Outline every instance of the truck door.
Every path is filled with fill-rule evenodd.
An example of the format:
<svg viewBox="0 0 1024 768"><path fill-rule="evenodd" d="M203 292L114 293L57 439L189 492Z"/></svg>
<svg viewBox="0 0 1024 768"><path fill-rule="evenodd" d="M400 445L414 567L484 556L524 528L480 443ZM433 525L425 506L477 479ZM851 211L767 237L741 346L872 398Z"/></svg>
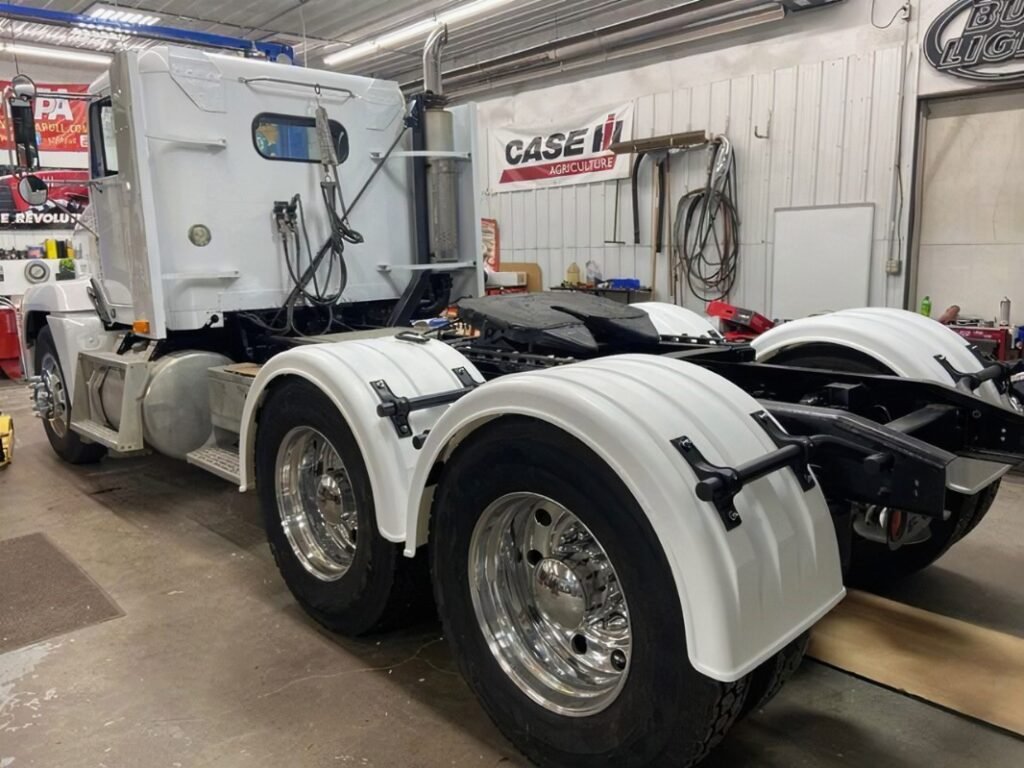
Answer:
<svg viewBox="0 0 1024 768"><path fill-rule="evenodd" d="M98 276L107 299L116 314L114 321L132 326L138 335L156 339L166 337L165 309L158 248L155 233L156 220L149 169L144 109L137 54L123 51L115 56L110 73L110 95L92 104L90 111L91 174L95 182L92 200L99 237L100 272Z"/></svg>

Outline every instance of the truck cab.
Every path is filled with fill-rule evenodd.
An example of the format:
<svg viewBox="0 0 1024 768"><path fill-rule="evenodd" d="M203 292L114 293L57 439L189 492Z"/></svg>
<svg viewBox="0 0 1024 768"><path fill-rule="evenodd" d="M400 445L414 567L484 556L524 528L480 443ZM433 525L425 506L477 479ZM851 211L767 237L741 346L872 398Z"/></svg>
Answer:
<svg viewBox="0 0 1024 768"><path fill-rule="evenodd" d="M96 238L83 279L34 291L25 298L26 343L35 347L41 333L53 352L48 372L36 386L41 411L66 415L63 421L48 419L67 455L94 456L107 449L128 453L150 447L181 459L210 441L213 431L206 394L207 368L263 362L298 338L391 325L407 325L414 317L436 315L454 297L482 293L476 180L471 163L477 142L475 107L471 104L448 109L442 97L406 99L397 83L172 46L117 53L109 71L92 84L89 110L91 227ZM188 405L166 422L154 398Z"/></svg>
<svg viewBox="0 0 1024 768"><path fill-rule="evenodd" d="M275 202L300 200L303 233L315 250L330 231L322 197L321 143L315 114L322 109L337 162L339 210L362 239L345 245L345 303L395 302L409 283L417 257L412 164L401 143L389 156L388 149L406 130L408 104L396 83L172 47L157 47L141 53L118 54L109 72L91 86L96 99L90 106L92 202L99 238L96 290L117 324L129 327L141 337L160 341L172 332L222 327L228 314L280 308L294 287L293 273L308 254L285 254L274 213ZM466 262L461 288L476 294L475 250L478 238L468 161L457 172L464 197L458 222L463 250L454 260ZM468 157L474 141L473 107L455 109L455 139ZM337 291L340 274L323 269L324 291Z"/></svg>

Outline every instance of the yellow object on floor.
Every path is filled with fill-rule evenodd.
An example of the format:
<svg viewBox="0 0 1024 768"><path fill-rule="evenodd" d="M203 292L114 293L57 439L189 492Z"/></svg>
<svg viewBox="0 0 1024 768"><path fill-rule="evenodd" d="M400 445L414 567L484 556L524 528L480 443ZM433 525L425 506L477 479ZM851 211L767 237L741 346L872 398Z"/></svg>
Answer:
<svg viewBox="0 0 1024 768"><path fill-rule="evenodd" d="M14 427L12 417L0 413L0 469L6 468L13 459L14 445Z"/></svg>
<svg viewBox="0 0 1024 768"><path fill-rule="evenodd" d="M957 712L1024 736L1024 638L1016 637L864 593L851 591L848 597L813 629L809 655L817 660L888 687L908 693Z"/></svg>

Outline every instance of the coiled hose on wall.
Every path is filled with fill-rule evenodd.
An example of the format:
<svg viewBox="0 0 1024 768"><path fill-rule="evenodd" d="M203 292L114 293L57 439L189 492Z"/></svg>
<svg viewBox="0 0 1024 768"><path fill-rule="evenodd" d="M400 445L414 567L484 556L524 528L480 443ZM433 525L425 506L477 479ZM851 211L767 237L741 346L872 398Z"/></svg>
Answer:
<svg viewBox="0 0 1024 768"><path fill-rule="evenodd" d="M739 257L739 239L740 221L735 202L736 194L736 164L731 145L725 137L719 136L713 140L706 185L681 197L677 203L674 226L674 240L670 278L676 282L676 295L681 295L684 282L691 295L705 302L727 298L735 286Z"/></svg>

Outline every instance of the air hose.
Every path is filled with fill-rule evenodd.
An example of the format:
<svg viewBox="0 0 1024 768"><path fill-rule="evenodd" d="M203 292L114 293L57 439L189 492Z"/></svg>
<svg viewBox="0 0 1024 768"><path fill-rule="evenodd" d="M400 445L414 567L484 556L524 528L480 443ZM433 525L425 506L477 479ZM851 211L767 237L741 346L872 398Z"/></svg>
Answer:
<svg viewBox="0 0 1024 768"><path fill-rule="evenodd" d="M727 298L735 286L738 264L740 219L734 202L736 195L735 160L730 143L724 136L714 138L705 187L694 190L681 197L677 203L674 228L675 242L673 249L672 278L679 287L684 282L692 295L704 302Z"/></svg>

